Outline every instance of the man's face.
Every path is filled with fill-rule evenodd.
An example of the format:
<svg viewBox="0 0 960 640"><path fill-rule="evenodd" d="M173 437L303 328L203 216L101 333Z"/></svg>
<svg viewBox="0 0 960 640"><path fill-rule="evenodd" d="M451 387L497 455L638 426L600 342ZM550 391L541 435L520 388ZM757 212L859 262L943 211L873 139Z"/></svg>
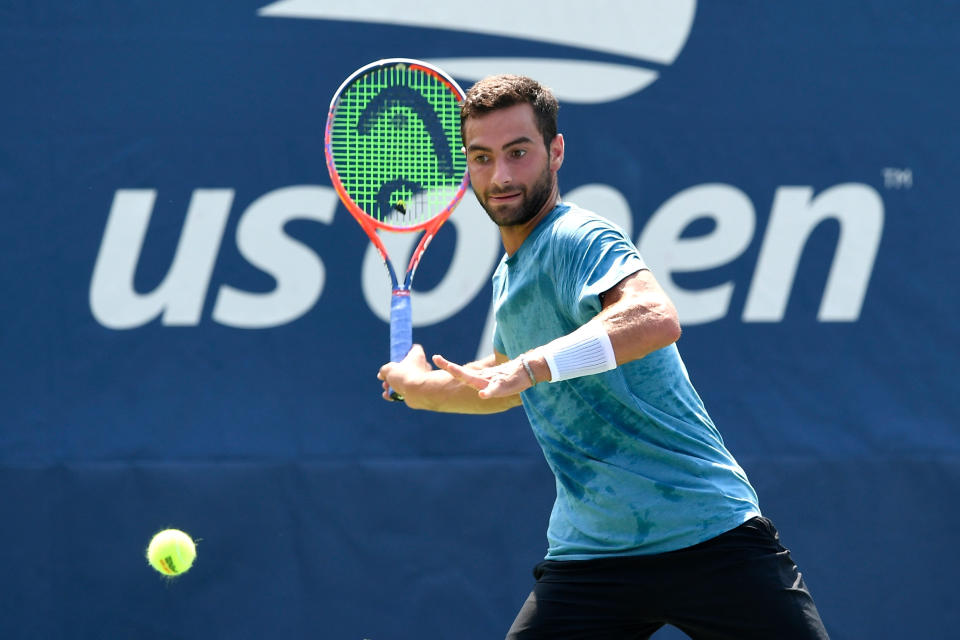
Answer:
<svg viewBox="0 0 960 640"><path fill-rule="evenodd" d="M556 195L556 172L562 160L562 138L556 137L549 152L537 127L532 107L527 104L519 104L482 115L468 118L465 124L465 148L472 187L480 203L494 222L501 227L524 225L538 215L549 204L551 209Z"/></svg>

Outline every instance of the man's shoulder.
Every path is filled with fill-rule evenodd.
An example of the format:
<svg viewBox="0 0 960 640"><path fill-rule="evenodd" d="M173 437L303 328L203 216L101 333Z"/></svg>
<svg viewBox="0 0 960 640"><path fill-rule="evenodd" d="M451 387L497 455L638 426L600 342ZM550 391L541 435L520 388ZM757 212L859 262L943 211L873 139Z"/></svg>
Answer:
<svg viewBox="0 0 960 640"><path fill-rule="evenodd" d="M565 201L557 206L563 208L562 213L557 219L567 221L573 220L582 221L596 219L602 219L598 214L573 202Z"/></svg>
<svg viewBox="0 0 960 640"><path fill-rule="evenodd" d="M564 202L565 209L551 221L551 234L555 237L562 237L570 239L576 239L587 238L598 233L613 232L619 235L624 235L623 230L608 219L593 211L569 202Z"/></svg>

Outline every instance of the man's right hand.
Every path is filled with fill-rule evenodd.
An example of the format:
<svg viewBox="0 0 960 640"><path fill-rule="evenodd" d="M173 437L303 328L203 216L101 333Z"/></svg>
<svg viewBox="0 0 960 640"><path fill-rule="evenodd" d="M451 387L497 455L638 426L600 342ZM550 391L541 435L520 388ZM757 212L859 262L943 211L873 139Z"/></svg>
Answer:
<svg viewBox="0 0 960 640"><path fill-rule="evenodd" d="M427 361L423 347L419 344L414 344L404 359L399 362L388 362L381 367L377 376L382 382L383 391L382 396L385 400L391 400L390 389L405 398L412 392L415 393L415 387L423 382L427 373L434 369Z"/></svg>

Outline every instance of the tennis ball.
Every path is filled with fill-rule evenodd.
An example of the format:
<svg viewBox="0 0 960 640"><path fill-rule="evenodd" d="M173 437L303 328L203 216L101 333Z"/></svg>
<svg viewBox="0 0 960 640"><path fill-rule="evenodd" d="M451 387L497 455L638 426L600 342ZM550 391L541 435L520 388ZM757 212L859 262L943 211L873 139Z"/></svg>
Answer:
<svg viewBox="0 0 960 640"><path fill-rule="evenodd" d="M168 529L159 532L152 537L147 550L147 558L150 565L159 572L168 576L175 576L186 572L191 566L196 557L196 550L194 542L185 532L175 529Z"/></svg>

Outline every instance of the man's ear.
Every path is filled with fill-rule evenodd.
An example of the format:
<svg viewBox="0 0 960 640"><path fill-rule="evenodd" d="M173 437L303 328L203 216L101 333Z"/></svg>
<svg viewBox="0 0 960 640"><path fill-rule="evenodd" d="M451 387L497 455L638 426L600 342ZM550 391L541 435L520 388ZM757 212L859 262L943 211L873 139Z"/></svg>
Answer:
<svg viewBox="0 0 960 640"><path fill-rule="evenodd" d="M558 133L553 139L549 146L549 168L553 171L558 171L563 163L565 146L563 136L562 134Z"/></svg>

